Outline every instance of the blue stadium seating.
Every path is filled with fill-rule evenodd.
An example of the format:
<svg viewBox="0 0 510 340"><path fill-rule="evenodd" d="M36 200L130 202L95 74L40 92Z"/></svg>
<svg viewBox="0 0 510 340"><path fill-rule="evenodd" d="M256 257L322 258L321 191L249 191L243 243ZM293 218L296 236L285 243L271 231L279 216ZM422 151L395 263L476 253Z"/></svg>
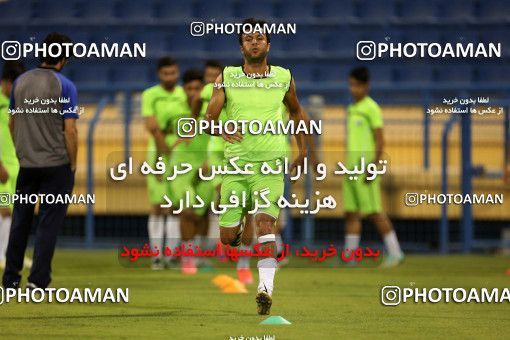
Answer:
<svg viewBox="0 0 510 340"><path fill-rule="evenodd" d="M431 6L431 1L401 1L397 3L397 18L393 21L399 24L431 24L437 22L437 16L438 8L435 6Z"/></svg>
<svg viewBox="0 0 510 340"><path fill-rule="evenodd" d="M251 17L258 18L264 18L270 22L275 16L275 0L258 0L256 1L240 1L236 2L235 9L236 16L242 19Z"/></svg>
<svg viewBox="0 0 510 340"><path fill-rule="evenodd" d="M437 60L399 60L386 58L368 63L374 84L390 84L429 83L434 81L470 84L481 83L508 83L510 40L508 29L510 19L509 2L492 0L419 0L414 1L392 0L387 1L373 0L262 0L258 1L226 0L211 1L205 0L178 1L156 0L141 1L68 0L43 1L32 0L0 2L0 40L41 41L51 31L64 32L77 42L138 42L147 44L147 57L142 63L129 61L133 68L129 74L124 74L125 62L113 62L103 67L99 61L72 60L67 72L78 81L105 84L110 81L123 82L153 81L155 60L164 55L174 55L179 61L182 68L201 67L205 58L219 59L227 63L237 63L241 60L236 36L211 34L201 37L191 37L189 24L193 21L216 22L238 21L247 17L260 17L272 22L297 22L297 35L272 35L270 62L289 66L300 83L334 82L343 83L350 67L359 61L355 59L356 45L361 40L398 43L415 42L461 43L474 42L501 42L504 50L503 59L485 61L478 69L478 60L464 60L451 67L452 60L445 60L443 65Z"/></svg>
<svg viewBox="0 0 510 340"><path fill-rule="evenodd" d="M138 23L146 23L151 20L155 18L156 12L155 1L147 0L142 1L123 1L121 5L118 8L117 14L120 19L128 20L129 22Z"/></svg>
<svg viewBox="0 0 510 340"><path fill-rule="evenodd" d="M111 1L92 0L85 3L81 3L79 9L79 14L85 23L92 24L98 23L103 24L113 23L117 16L117 7L115 2Z"/></svg>
<svg viewBox="0 0 510 340"><path fill-rule="evenodd" d="M162 1L157 8L156 14L158 18L164 22L179 21L177 22L188 21L192 21L189 19L194 17L193 9L193 5L192 1Z"/></svg>
<svg viewBox="0 0 510 340"><path fill-rule="evenodd" d="M456 64L453 68L451 64L446 64L441 66L436 67L436 73L437 81L441 82L450 83L459 83L470 84L473 80L474 75L473 73L473 69L471 65L463 64Z"/></svg>
<svg viewBox="0 0 510 340"><path fill-rule="evenodd" d="M497 0L483 0L478 3L478 7L475 12L479 22L487 24L506 24L510 23L509 3L507 1Z"/></svg>
<svg viewBox="0 0 510 340"><path fill-rule="evenodd" d="M310 22L314 20L314 15L316 11L316 3L312 1L300 0L285 0L277 3L276 12L277 17L283 19L284 22Z"/></svg>
<svg viewBox="0 0 510 340"><path fill-rule="evenodd" d="M438 23L445 25L464 23L468 22L471 23L474 21L475 4L474 0L449 0L440 2L439 6L439 10L437 13L438 19Z"/></svg>
<svg viewBox="0 0 510 340"><path fill-rule="evenodd" d="M354 1L350 0L346 1L321 1L318 5L318 15L321 22L330 22L332 21L339 24L343 24L355 21Z"/></svg>
<svg viewBox="0 0 510 340"><path fill-rule="evenodd" d="M220 21L227 19L232 19L234 16L234 0L219 0L215 1L205 0L200 0L195 6L198 17L202 19L202 21L209 21L212 19L216 19L216 21Z"/></svg>
<svg viewBox="0 0 510 340"><path fill-rule="evenodd" d="M357 17L359 23L368 24L385 24L390 20L395 19L396 13L395 6L393 1L368 0L364 0L359 3L357 10Z"/></svg>

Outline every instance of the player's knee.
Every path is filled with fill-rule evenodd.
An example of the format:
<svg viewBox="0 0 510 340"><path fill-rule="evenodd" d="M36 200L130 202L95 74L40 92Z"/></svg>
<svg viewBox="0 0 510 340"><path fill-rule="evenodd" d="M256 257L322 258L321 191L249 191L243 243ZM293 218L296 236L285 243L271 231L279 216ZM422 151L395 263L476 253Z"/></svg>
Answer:
<svg viewBox="0 0 510 340"><path fill-rule="evenodd" d="M345 216L346 221L356 221L360 219L360 217L359 213L353 212L347 212Z"/></svg>
<svg viewBox="0 0 510 340"><path fill-rule="evenodd" d="M275 223L276 220L271 216L264 213L260 213L255 216L255 223L257 227L257 236L261 236L274 233Z"/></svg>
<svg viewBox="0 0 510 340"><path fill-rule="evenodd" d="M226 228L224 227L220 229L220 239L222 243L222 244L227 245L231 243L235 238L237 234L238 228L234 227L235 228Z"/></svg>

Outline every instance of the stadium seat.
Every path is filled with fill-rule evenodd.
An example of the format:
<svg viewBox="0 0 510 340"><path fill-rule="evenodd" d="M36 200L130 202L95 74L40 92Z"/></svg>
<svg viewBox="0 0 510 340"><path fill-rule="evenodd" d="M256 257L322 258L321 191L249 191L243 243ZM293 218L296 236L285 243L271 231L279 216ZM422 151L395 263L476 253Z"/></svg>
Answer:
<svg viewBox="0 0 510 340"><path fill-rule="evenodd" d="M487 83L504 84L502 83L508 84L510 83L508 75L510 71L510 67L507 65L503 65L501 63L493 64L478 64L476 70L475 75L475 79L477 83Z"/></svg>
<svg viewBox="0 0 510 340"><path fill-rule="evenodd" d="M393 22L400 24L432 24L437 22L437 15L438 9L435 1L398 1L397 4L397 15Z"/></svg>
<svg viewBox="0 0 510 340"><path fill-rule="evenodd" d="M43 24L48 25L55 23L68 23L70 19L72 20L78 16L78 4L76 0L57 0L55 1L35 2L34 22Z"/></svg>
<svg viewBox="0 0 510 340"><path fill-rule="evenodd" d="M32 2L26 1L2 1L0 4L0 25L6 25L4 26L15 24L19 25L21 21L21 23L27 22L27 20L32 18L34 14L34 7Z"/></svg>
<svg viewBox="0 0 510 340"><path fill-rule="evenodd" d="M277 2L276 13L277 17L283 19L287 22L311 22L315 19L316 7L316 3L312 1L304 0L285 0Z"/></svg>
<svg viewBox="0 0 510 340"><path fill-rule="evenodd" d="M315 79L314 70L314 62L294 62L284 66L289 68L294 79L296 83L297 88L299 89L299 84L305 82L310 82Z"/></svg>
<svg viewBox="0 0 510 340"><path fill-rule="evenodd" d="M181 23L188 22L191 18L195 17L193 10L193 1L162 1L157 8L157 18L163 22L177 22Z"/></svg>
<svg viewBox="0 0 510 340"><path fill-rule="evenodd" d="M473 79L473 69L471 65L457 65L459 64L453 65L446 64L436 67L436 72L435 72L438 82L451 83L460 83L469 84Z"/></svg>
<svg viewBox="0 0 510 340"><path fill-rule="evenodd" d="M140 84L144 85L148 83L153 77L154 71L154 67L150 67L149 65L130 62L126 63L122 62L115 65L112 70L112 80L114 83L129 84Z"/></svg>
<svg viewBox="0 0 510 340"><path fill-rule="evenodd" d="M111 23L116 21L116 2L111 1L93 0L88 1L80 3L79 9L79 13L78 13L85 23L91 24L94 23Z"/></svg>
<svg viewBox="0 0 510 340"><path fill-rule="evenodd" d="M119 6L118 11L118 16L123 22L127 21L131 23L145 23L149 20L153 20L156 15L155 0L146 0L144 1L123 1L121 6Z"/></svg>
<svg viewBox="0 0 510 340"><path fill-rule="evenodd" d="M285 45L287 50L293 55L303 55L312 56L317 54L320 50L322 46L322 37L319 31L317 30L305 28L304 27L297 30L295 35L289 35L284 37L286 41Z"/></svg>
<svg viewBox="0 0 510 340"><path fill-rule="evenodd" d="M254 17L255 18L262 18L268 21L275 17L275 0L259 0L257 1L237 1L235 5L235 13L236 17L242 19Z"/></svg>
<svg viewBox="0 0 510 340"><path fill-rule="evenodd" d="M195 6L197 14L197 17L207 22L213 19L230 19L234 17L234 0L219 0L215 1L205 0L200 0Z"/></svg>
<svg viewBox="0 0 510 340"><path fill-rule="evenodd" d="M475 12L475 16L477 17L479 23L486 24L507 24L510 22L509 5L508 1L494 0L485 0L479 2Z"/></svg>
<svg viewBox="0 0 510 340"><path fill-rule="evenodd" d="M438 8L440 9L437 13L438 19L438 23L442 25L453 25L465 23L469 23L473 22L474 18L474 0L450 0L446 1L440 2Z"/></svg>
<svg viewBox="0 0 510 340"><path fill-rule="evenodd" d="M205 49L205 37L200 36L196 37L191 36L189 31L189 27L176 27L178 28L172 29L168 37L169 45L169 50L172 54L189 55L195 55L204 51Z"/></svg>
<svg viewBox="0 0 510 340"><path fill-rule="evenodd" d="M355 21L355 16L354 5L352 0L342 1L331 1L323 0L318 3L318 17L320 18L320 22L326 22L342 24L351 23Z"/></svg>
<svg viewBox="0 0 510 340"><path fill-rule="evenodd" d="M111 28L109 29L101 29L93 31L92 36L92 42L99 43L127 43L131 42L131 35L130 30L123 28Z"/></svg>
<svg viewBox="0 0 510 340"><path fill-rule="evenodd" d="M326 53L335 55L339 54L342 56L354 57L357 43L360 41L359 34L356 30L335 30L329 32L325 34L322 44L322 50Z"/></svg>
<svg viewBox="0 0 510 340"><path fill-rule="evenodd" d="M109 66L102 63L83 63L79 64L70 63L69 68L73 78L72 80L78 84L76 85L85 84L92 84L101 86L106 86L111 82L110 71ZM79 91L79 85L78 88Z"/></svg>
<svg viewBox="0 0 510 340"><path fill-rule="evenodd" d="M150 33L142 31L133 32L132 41L138 43L146 43L147 57L159 57L167 53L169 49L169 35L168 30L161 28L153 28Z"/></svg>
<svg viewBox="0 0 510 340"><path fill-rule="evenodd" d="M395 76L394 78L394 73L393 66L391 65L377 64L375 65L370 65L369 69L370 73L370 79L371 84L389 84L393 83Z"/></svg>
<svg viewBox="0 0 510 340"><path fill-rule="evenodd" d="M356 13L360 23L364 25L371 24L384 24L388 23L390 19L394 19L396 14L395 3L394 1L367 0L366 0L359 2Z"/></svg>
<svg viewBox="0 0 510 340"><path fill-rule="evenodd" d="M314 70L315 81L323 82L335 82L346 83L347 81L349 72L352 66L347 64L335 62L325 62L321 63L316 63Z"/></svg>
<svg viewBox="0 0 510 340"><path fill-rule="evenodd" d="M428 84L434 81L435 77L435 73L432 66L423 62L418 63L414 62L415 63L400 63L396 71L396 80L401 83L407 83Z"/></svg>

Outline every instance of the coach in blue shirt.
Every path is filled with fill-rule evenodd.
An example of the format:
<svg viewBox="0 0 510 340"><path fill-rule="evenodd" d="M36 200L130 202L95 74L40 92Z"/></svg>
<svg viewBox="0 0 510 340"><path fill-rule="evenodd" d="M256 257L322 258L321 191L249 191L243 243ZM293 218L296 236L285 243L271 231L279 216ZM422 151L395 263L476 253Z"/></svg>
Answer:
<svg viewBox="0 0 510 340"><path fill-rule="evenodd" d="M10 102L10 109L15 110L10 119L10 126L20 166L16 187L17 197L41 194L57 198L72 194L77 154L77 135L76 122L78 118L76 86L60 72L67 62L68 56L64 54L66 50L63 44L72 42L67 36L56 33L50 33L43 42L48 46L52 44L61 44L62 55L42 56L40 66L24 73L17 78L13 85ZM35 237L33 263L27 285L30 288L46 288L51 280L51 263L55 248L58 231L62 228L67 210L67 204L61 203L50 204L39 200L39 213ZM26 200L17 199L14 203L12 224L6 256L6 266L3 278L4 287L17 288L20 284L24 255L34 215L35 204Z"/></svg>

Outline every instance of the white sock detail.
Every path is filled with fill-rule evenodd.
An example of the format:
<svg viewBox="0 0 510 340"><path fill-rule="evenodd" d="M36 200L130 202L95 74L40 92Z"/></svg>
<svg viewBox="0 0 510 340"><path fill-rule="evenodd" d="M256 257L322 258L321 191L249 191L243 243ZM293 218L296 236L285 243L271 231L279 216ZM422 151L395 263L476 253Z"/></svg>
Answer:
<svg viewBox="0 0 510 340"><path fill-rule="evenodd" d="M238 261L237 264L237 269L245 268L249 268L250 266L250 256L240 256ZM251 250L252 247L244 244L241 244L239 251L247 251Z"/></svg>
<svg viewBox="0 0 510 340"><path fill-rule="evenodd" d="M275 238L276 246L277 253L280 253L283 249L283 241L281 235L282 234L276 234L276 240Z"/></svg>
<svg viewBox="0 0 510 340"><path fill-rule="evenodd" d="M344 253L347 257L354 250L359 247L360 239L360 235L356 234L345 234L345 240Z"/></svg>
<svg viewBox="0 0 510 340"><path fill-rule="evenodd" d="M181 237L180 228L180 220L179 216L172 215L168 215L166 218L165 230L166 234L166 247L169 247L172 251L179 243Z"/></svg>
<svg viewBox="0 0 510 340"><path fill-rule="evenodd" d="M12 219L11 216L7 216L9 217L0 217L0 260L5 260L5 257L9 238L11 223Z"/></svg>
<svg viewBox="0 0 510 340"><path fill-rule="evenodd" d="M259 243L274 242L276 241L276 237L275 234L267 234L258 237L258 241Z"/></svg>
<svg viewBox="0 0 510 340"><path fill-rule="evenodd" d="M383 236L384 243L389 255L391 256L395 256L399 257L402 256L402 252L399 243L398 239L394 230L392 230Z"/></svg>
<svg viewBox="0 0 510 340"><path fill-rule="evenodd" d="M277 260L274 258L265 258L258 261L257 265L259 274L259 278L258 291L266 291L270 295L272 295L274 284L274 278L276 270L277 264Z"/></svg>
<svg viewBox="0 0 510 340"><path fill-rule="evenodd" d="M153 250L156 245L160 252L160 257L162 256L164 249L163 250L164 240L164 216L150 214L148 220L148 230L150 245Z"/></svg>
<svg viewBox="0 0 510 340"><path fill-rule="evenodd" d="M219 217L218 215L211 213L209 216L209 223L208 238L217 243L216 241L219 241L220 236Z"/></svg>

